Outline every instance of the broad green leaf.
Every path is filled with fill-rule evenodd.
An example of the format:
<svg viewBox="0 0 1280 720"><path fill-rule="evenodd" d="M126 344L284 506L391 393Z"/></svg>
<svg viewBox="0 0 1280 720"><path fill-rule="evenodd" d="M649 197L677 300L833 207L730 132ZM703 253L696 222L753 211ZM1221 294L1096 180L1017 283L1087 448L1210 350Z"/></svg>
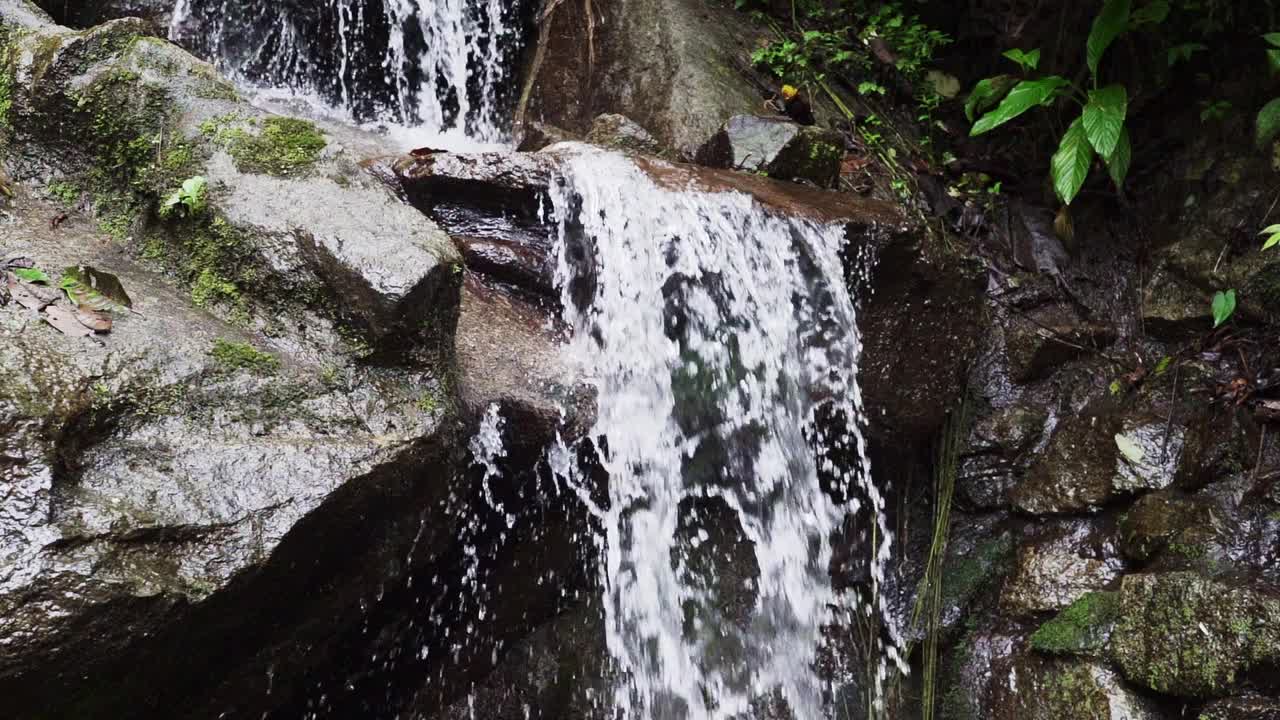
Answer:
<svg viewBox="0 0 1280 720"><path fill-rule="evenodd" d="M45 272L37 268L12 268L11 272L21 279L28 282L37 283L50 284L50 278Z"/></svg>
<svg viewBox="0 0 1280 720"><path fill-rule="evenodd" d="M1086 133L1090 142L1101 157L1108 158L1114 152L1122 133L1127 112L1127 93L1123 85L1114 84L1098 90L1089 91L1089 99L1083 111L1082 117Z"/></svg>
<svg viewBox="0 0 1280 720"><path fill-rule="evenodd" d="M1236 307L1236 294L1234 288L1224 292L1220 291L1214 294L1211 306L1214 322L1214 328L1218 327L1231 317Z"/></svg>
<svg viewBox="0 0 1280 720"><path fill-rule="evenodd" d="M1041 57L1041 51L1039 48L1024 52L1023 50L1015 48L1003 53L1003 57L1007 58L1026 70L1033 70L1038 68L1038 64Z"/></svg>
<svg viewBox="0 0 1280 720"><path fill-rule="evenodd" d="M1068 129L1062 138L1059 149L1054 155L1051 162L1051 174L1055 190L1063 202L1069 205L1082 187L1088 175L1094 155L1094 150L1087 137L1082 118L1077 118Z"/></svg>
<svg viewBox="0 0 1280 720"><path fill-rule="evenodd" d="M1263 230L1258 234L1262 235L1280 233L1280 224L1274 224L1269 226Z"/></svg>
<svg viewBox="0 0 1280 720"><path fill-rule="evenodd" d="M1120 138L1112 154L1104 159L1110 176L1118 191L1122 190L1124 182L1131 165L1132 152L1128 128L1122 128Z"/></svg>
<svg viewBox="0 0 1280 720"><path fill-rule="evenodd" d="M1272 74L1280 73L1280 49L1269 49L1267 51L1268 65Z"/></svg>
<svg viewBox="0 0 1280 720"><path fill-rule="evenodd" d="M1092 74L1096 76L1100 62L1105 52L1115 39L1127 29L1130 15L1131 0L1108 0L1094 21L1086 45L1086 57L1088 66Z"/></svg>
<svg viewBox="0 0 1280 720"><path fill-rule="evenodd" d="M1275 33L1269 33L1262 36L1264 40L1273 46L1280 48L1280 31Z"/></svg>
<svg viewBox="0 0 1280 720"><path fill-rule="evenodd" d="M1155 369L1155 374L1158 376L1163 376L1171 365L1173 360L1172 356L1165 355L1160 359Z"/></svg>
<svg viewBox="0 0 1280 720"><path fill-rule="evenodd" d="M1050 76L1036 80L1026 80L1018 83L1001 102L996 108L978 120L971 131L972 136L980 135L1008 122L1032 108L1047 102L1056 96L1061 89L1069 84L1067 80L1059 76Z"/></svg>
<svg viewBox="0 0 1280 720"><path fill-rule="evenodd" d="M1256 143L1259 148L1265 147L1280 131L1280 97L1272 100L1262 108L1257 117L1256 124Z"/></svg>
<svg viewBox="0 0 1280 720"><path fill-rule="evenodd" d="M1142 448L1135 442L1123 434L1115 434L1114 439L1117 446L1123 457L1132 464L1141 464L1146 454Z"/></svg>
<svg viewBox="0 0 1280 720"><path fill-rule="evenodd" d="M1013 86L1017 81L1016 77L1004 74L984 79L976 84L966 100L964 110L969 121L973 122L976 113L984 112L999 101Z"/></svg>
<svg viewBox="0 0 1280 720"><path fill-rule="evenodd" d="M1266 250L1280 243L1280 230L1277 230L1266 239L1261 249Z"/></svg>
<svg viewBox="0 0 1280 720"><path fill-rule="evenodd" d="M1132 25L1137 26L1147 24L1159 24L1164 22L1167 18L1170 11L1170 6L1167 0L1153 0L1145 6L1135 11L1132 16Z"/></svg>
<svg viewBox="0 0 1280 720"><path fill-rule="evenodd" d="M1167 63L1170 68L1181 61L1189 61L1194 53L1207 50L1207 46L1201 43L1196 43L1192 42L1178 45L1170 49L1167 54Z"/></svg>
<svg viewBox="0 0 1280 720"><path fill-rule="evenodd" d="M106 310L119 311L125 308L131 308L133 303L116 275L85 265L65 267L59 286L74 304L96 310Z"/></svg>
<svg viewBox="0 0 1280 720"><path fill-rule="evenodd" d="M203 194L207 183L206 177L200 176L194 176L184 181L182 187L182 191L189 196L198 197Z"/></svg>

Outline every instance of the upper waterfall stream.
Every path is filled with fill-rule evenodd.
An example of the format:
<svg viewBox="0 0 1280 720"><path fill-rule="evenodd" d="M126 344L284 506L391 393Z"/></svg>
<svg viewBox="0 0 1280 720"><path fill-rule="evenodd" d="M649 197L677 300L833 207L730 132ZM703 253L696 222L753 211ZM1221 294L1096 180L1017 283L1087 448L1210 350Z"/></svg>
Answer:
<svg viewBox="0 0 1280 720"><path fill-rule="evenodd" d="M503 107L515 82L508 75L520 46L519 18L523 2L502 0L328 0L299 4L277 0L178 0L169 29L169 37L214 60L234 78L269 98L305 102L314 110L356 123L384 127L405 147L429 146L460 150L502 146L510 137Z"/></svg>

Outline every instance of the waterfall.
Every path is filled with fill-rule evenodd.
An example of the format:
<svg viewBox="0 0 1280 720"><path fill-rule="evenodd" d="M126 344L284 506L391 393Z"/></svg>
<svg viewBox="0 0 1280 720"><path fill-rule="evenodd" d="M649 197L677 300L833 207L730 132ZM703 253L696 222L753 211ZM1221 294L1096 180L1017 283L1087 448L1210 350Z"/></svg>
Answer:
<svg viewBox="0 0 1280 720"><path fill-rule="evenodd" d="M504 121L513 85L508 75L520 47L521 3L508 0L314 0L178 0L169 31L170 38L213 60L241 85L256 88L260 98L305 102L314 111L389 130L403 145L473 149L508 142L510 132Z"/></svg>
<svg viewBox="0 0 1280 720"><path fill-rule="evenodd" d="M564 308L575 334L567 350L598 389L598 421L590 436L604 438L601 456L610 478L609 507L595 509L605 530L602 581L606 595L608 648L621 675L613 702L629 718L731 718L781 699L796 718L823 718L830 691L816 667L823 628L841 612L885 617L878 592L889 547L881 497L872 483L859 422L864 415L855 373L861 342L839 252L845 241L844 227L770 215L746 194L665 190L622 155L585 151L573 156L552 190ZM829 574L833 535L859 502L868 503L878 528L869 599L858 602L835 594ZM891 646L880 660L879 677L894 658Z"/></svg>

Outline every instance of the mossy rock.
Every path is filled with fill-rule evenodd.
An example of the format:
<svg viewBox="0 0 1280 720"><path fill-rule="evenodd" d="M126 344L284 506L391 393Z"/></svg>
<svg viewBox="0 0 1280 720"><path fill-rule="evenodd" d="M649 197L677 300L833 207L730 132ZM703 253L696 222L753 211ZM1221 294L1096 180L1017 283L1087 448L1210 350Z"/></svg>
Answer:
<svg viewBox="0 0 1280 720"><path fill-rule="evenodd" d="M1154 720L1160 717L1152 703L1127 686L1112 670L1098 663L1077 659L1040 660L1034 657L1022 656L1014 659L1011 665L1000 663L993 665L992 673L1007 680L994 682L990 706L985 708L983 717L992 720Z"/></svg>
<svg viewBox="0 0 1280 720"><path fill-rule="evenodd" d="M1127 575L1121 583L1116 623L1108 653L1129 680L1161 693L1189 698L1207 698L1225 695L1250 667L1280 661L1280 600L1256 591L1206 579L1193 572Z"/></svg>
<svg viewBox="0 0 1280 720"><path fill-rule="evenodd" d="M0 146L17 180L29 180L66 190L59 195L89 199L104 231L138 254L174 274L188 286L192 301L239 323L313 325L320 317L390 355L414 344L440 346L456 324L461 277L452 270L462 259L443 231L360 166L367 155L391 154L377 139L346 127L321 128L309 120L273 115L243 102L213 67L169 43L145 35L146 23L120 19L80 33L52 25L24 29L6 47L19 59L10 73L9 109L0 131L10 141ZM161 214L162 204L190 179L205 178L205 200L199 208Z"/></svg>

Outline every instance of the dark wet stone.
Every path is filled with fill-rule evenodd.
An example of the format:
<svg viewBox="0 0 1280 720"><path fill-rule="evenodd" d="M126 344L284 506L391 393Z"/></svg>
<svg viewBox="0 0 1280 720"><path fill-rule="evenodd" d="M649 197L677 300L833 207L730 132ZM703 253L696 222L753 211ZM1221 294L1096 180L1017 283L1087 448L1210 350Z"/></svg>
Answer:
<svg viewBox="0 0 1280 720"><path fill-rule="evenodd" d="M517 150L521 152L535 152L558 143L583 140L580 136L549 124L535 121L527 121L521 127Z"/></svg>
<svg viewBox="0 0 1280 720"><path fill-rule="evenodd" d="M997 665L992 668L993 675L1007 678L1007 682L994 682L990 703L983 711L983 716L992 720L1062 720L1068 718L1096 718L1100 720L1160 720L1164 716L1153 702L1135 692L1112 670L1101 664L1077 659L1049 660L1029 655L1017 656L1009 665Z"/></svg>
<svg viewBox="0 0 1280 720"><path fill-rule="evenodd" d="M1121 418L1107 401L1096 401L1079 412L1061 421L1044 452L1029 469L1026 478L1012 492L1011 499L1014 507L1031 514L1061 514L1093 510L1106 503L1112 494L1112 479L1115 473L1118 453L1114 436L1121 426Z"/></svg>
<svg viewBox="0 0 1280 720"><path fill-rule="evenodd" d="M662 150L660 143L644 128L627 117L617 114L604 114L596 117L585 139L588 143L611 149L654 155L660 154Z"/></svg>
<svg viewBox="0 0 1280 720"><path fill-rule="evenodd" d="M159 31L168 27L177 0L39 0L37 4L50 13L55 21L61 24L77 28L88 28L115 19L130 17L142 18L149 21Z"/></svg>
<svg viewBox="0 0 1280 720"><path fill-rule="evenodd" d="M1213 536L1213 519L1209 504L1171 492L1158 492L1142 496L1121 517L1119 524L1120 549L1129 559L1145 561L1167 549L1174 554L1194 553Z"/></svg>
<svg viewBox="0 0 1280 720"><path fill-rule="evenodd" d="M1116 331L1109 326L1081 321L1069 306L1059 304L1038 308L1019 314L1010 314L1005 332L1006 348L1010 374L1017 383L1029 383L1043 378L1060 366L1086 354L1089 350L1102 351L1116 340Z"/></svg>
<svg viewBox="0 0 1280 720"><path fill-rule="evenodd" d="M838 179L844 152L844 141L839 133L815 127L800 125L786 118L740 115L732 118L698 150L694 160L702 165L760 173L779 180L805 180L823 187L833 186Z"/></svg>
<svg viewBox="0 0 1280 720"><path fill-rule="evenodd" d="M1025 615L1048 611L1058 611L1077 601L1087 593L1104 589L1120 574L1105 561L1082 556L1050 546L1031 545L1020 549L1014 562L1014 570L1002 590L1001 605L1006 612Z"/></svg>
<svg viewBox="0 0 1280 720"><path fill-rule="evenodd" d="M559 350L565 332L547 311L484 283L481 279L470 276L464 287L461 313L455 343L458 371L458 393L465 416L477 422L490 405L497 404L508 424L519 431L511 434L507 444L508 462L521 469L536 461L545 447L555 441L558 432L567 443L575 442L594 422L594 395L575 381L573 373L565 366ZM562 416L562 407L570 412Z"/></svg>
<svg viewBox="0 0 1280 720"><path fill-rule="evenodd" d="M975 422L957 472L956 489L961 499L971 508L990 509L1007 506L1009 493L1024 474L1028 453L1043 434L1047 413L1041 406L1016 404L995 411Z"/></svg>
<svg viewBox="0 0 1280 720"><path fill-rule="evenodd" d="M426 717L430 720L469 720L480 717L490 720L605 720L611 716L607 700L610 692L603 663L606 656L602 608L592 602L581 604L539 627L501 653L501 657L494 671L473 686L465 697Z"/></svg>

